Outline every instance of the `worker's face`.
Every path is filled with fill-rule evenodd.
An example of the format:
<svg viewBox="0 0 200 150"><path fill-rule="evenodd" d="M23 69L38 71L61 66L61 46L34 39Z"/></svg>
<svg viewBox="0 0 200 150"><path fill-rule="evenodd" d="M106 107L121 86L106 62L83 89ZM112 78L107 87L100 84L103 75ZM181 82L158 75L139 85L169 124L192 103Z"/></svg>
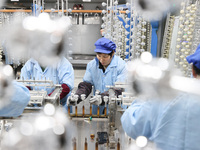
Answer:
<svg viewBox="0 0 200 150"><path fill-rule="evenodd" d="M101 29L100 32L103 37L104 35L104 29Z"/></svg>
<svg viewBox="0 0 200 150"><path fill-rule="evenodd" d="M109 54L99 53L97 53L97 58L104 67L105 65L105 67L109 65L111 61L114 54L114 52L111 57Z"/></svg>

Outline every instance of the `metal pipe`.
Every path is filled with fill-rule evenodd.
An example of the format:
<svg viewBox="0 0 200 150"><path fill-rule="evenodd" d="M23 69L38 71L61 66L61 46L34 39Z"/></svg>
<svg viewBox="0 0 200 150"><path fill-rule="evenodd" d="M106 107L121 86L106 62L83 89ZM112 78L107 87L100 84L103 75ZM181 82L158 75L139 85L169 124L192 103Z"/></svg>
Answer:
<svg viewBox="0 0 200 150"><path fill-rule="evenodd" d="M68 16L68 0L66 0L66 16Z"/></svg>
<svg viewBox="0 0 200 150"><path fill-rule="evenodd" d="M58 10L58 16L59 14L59 0L57 0L57 4Z"/></svg>
<svg viewBox="0 0 200 150"><path fill-rule="evenodd" d="M108 17L108 13L109 1L107 0L107 6L105 15L106 17L105 23L106 25L106 31L108 35L108 27L109 29L108 25L108 21L109 21Z"/></svg>
<svg viewBox="0 0 200 150"><path fill-rule="evenodd" d="M88 147L87 138L85 138L85 145L84 150L88 150Z"/></svg>
<svg viewBox="0 0 200 150"><path fill-rule="evenodd" d="M109 9L110 7L109 12L110 19L108 16L108 22L110 22L110 24L108 24L108 29L109 27L108 31L109 29L109 37L110 35L109 39L112 40L112 16L113 18L112 13L112 0L110 0L110 4Z"/></svg>
<svg viewBox="0 0 200 150"><path fill-rule="evenodd" d="M44 4L45 4L44 0L42 0L42 12L44 12Z"/></svg>
<svg viewBox="0 0 200 150"><path fill-rule="evenodd" d="M36 4L36 16L38 16L41 12L41 8L40 10L41 6L41 0L35 0L37 1Z"/></svg>
<svg viewBox="0 0 200 150"><path fill-rule="evenodd" d="M62 11L62 16L64 16L64 0L61 1Z"/></svg>
<svg viewBox="0 0 200 150"><path fill-rule="evenodd" d="M33 16L35 16L35 0L33 0Z"/></svg>

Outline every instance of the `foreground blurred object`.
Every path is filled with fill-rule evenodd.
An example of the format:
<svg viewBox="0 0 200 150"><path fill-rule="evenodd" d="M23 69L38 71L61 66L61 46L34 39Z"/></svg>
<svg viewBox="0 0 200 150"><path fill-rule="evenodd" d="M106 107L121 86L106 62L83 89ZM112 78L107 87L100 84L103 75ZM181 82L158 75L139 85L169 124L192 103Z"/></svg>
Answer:
<svg viewBox="0 0 200 150"><path fill-rule="evenodd" d="M156 59L156 58L153 59L152 55L148 52L143 52L141 56L141 59L138 59L132 62L131 63L130 61L128 66L131 66L128 68L129 74L129 79L131 87L132 88L135 95L138 96L152 97L169 98L177 93L171 87L169 82L172 75L177 75L177 72L173 70L173 69L167 59L160 58Z"/></svg>
<svg viewBox="0 0 200 150"><path fill-rule="evenodd" d="M194 1L189 0L185 0L185 1L181 3L181 7L179 12L177 12L178 14L169 13L167 16L163 41L161 53L162 53L162 57L169 58L169 60L173 61L176 68L180 69L184 76L189 77L191 76L191 72L192 70L191 65L188 64L186 58L189 55L193 54L195 51L200 42L199 34L200 26L200 5L199 1L194 0Z"/></svg>
<svg viewBox="0 0 200 150"><path fill-rule="evenodd" d="M139 136L145 136L149 140L155 143L158 148L163 150L192 149L198 149L200 140L200 127L195 125L200 122L200 115L199 117L200 109L199 110L200 105L199 96L196 96L188 94L181 94L173 99L166 101L162 101L158 99L152 99L148 101L143 101L139 99L133 102L131 106L125 111L121 119L122 126L124 130L131 138L135 139Z"/></svg>
<svg viewBox="0 0 200 150"><path fill-rule="evenodd" d="M57 109L51 104L47 104L44 108L44 111L42 112L38 115L32 115L28 117L24 116L20 122L16 122L15 127L10 130L9 132L5 133L2 142L2 149L11 150L15 149L16 150L22 150L20 149L29 150L42 150L46 149L51 150L71 150L71 131L72 127L71 127L68 119L64 113L63 114L63 110Z"/></svg>
<svg viewBox="0 0 200 150"><path fill-rule="evenodd" d="M71 91L74 87L74 71L72 66L70 62L64 57L62 57L58 62L51 65L45 66L45 67L40 64L34 59L29 59L25 64L21 70L21 78L20 82L22 82L26 84L34 93L34 95L39 92L37 91L44 92L50 96L57 95L54 100L54 98L50 100L54 103L58 101L58 105L60 103L64 106L69 95ZM43 97L40 102L41 102L40 105L44 104ZM37 100L33 100L34 104L34 101L37 102Z"/></svg>
<svg viewBox="0 0 200 150"><path fill-rule="evenodd" d="M13 78L13 70L10 66L6 66L0 65L0 108L3 107L9 103L11 102L9 101L13 93L12 94L13 90L12 82Z"/></svg>
<svg viewBox="0 0 200 150"><path fill-rule="evenodd" d="M154 90L157 84L158 90L162 89L166 89L167 95L171 92L173 88L176 89L178 95L176 96L172 94L171 98L168 96L168 100L163 101L161 96L157 97L153 95L144 101L141 97L134 101L130 107L126 110L121 118L121 122L124 130L129 136L135 139L139 136L144 136L155 144L157 148L163 150L167 150L198 149L200 140L200 127L196 125L200 123L200 117L199 115L200 111L199 106L200 108L199 92L200 84L199 80L195 80L175 75L161 78L155 78L161 80L155 80L151 75L144 75L144 69L140 69L142 70L137 75L138 86L141 81L144 89L144 82L150 83L148 87L153 87ZM193 56L188 58L194 63L194 56L198 56L198 60L200 63L200 52L197 51ZM196 72L193 67L194 76L198 79L200 75L200 68L198 68ZM160 75L165 76L164 71ZM152 61L144 61L148 63ZM161 92L158 94L166 94ZM161 82L163 78L165 81ZM141 55L141 60L142 59L143 55ZM147 66L145 70L148 70ZM153 81L148 81L147 79L151 80Z"/></svg>
<svg viewBox="0 0 200 150"><path fill-rule="evenodd" d="M6 103L7 104L0 108L0 117L17 117L21 115L22 114L30 99L30 94L28 89L23 85L15 81L12 82L13 90L12 92L10 88L9 91L9 93L13 93L10 99L5 99Z"/></svg>
<svg viewBox="0 0 200 150"><path fill-rule="evenodd" d="M187 62L190 64L192 63L193 69L193 71L192 72L194 77L196 78L199 72L200 66L200 44L199 44L195 52L195 53L192 54L186 57Z"/></svg>
<svg viewBox="0 0 200 150"><path fill-rule="evenodd" d="M171 11L175 11L178 7L179 9L180 3L183 1L181 0L149 0L136 0L132 3L134 3L135 9L138 13L140 15L145 19L148 20L161 20L163 16L167 14L167 12Z"/></svg>
<svg viewBox="0 0 200 150"><path fill-rule="evenodd" d="M198 90L200 86L200 81L191 78L183 77L180 72L172 67L173 65L169 63L167 59L161 58L156 59L155 57L154 60L149 52L144 52L141 56L141 57L140 61L139 59L129 63L129 69L128 67L130 85L133 90L134 94L138 96L142 96L148 98L155 98L168 99L172 98L178 94L180 92L187 92L193 94L199 95L200 94Z"/></svg>
<svg viewBox="0 0 200 150"><path fill-rule="evenodd" d="M22 114L22 113L24 109L27 105L30 99L30 96L29 91L26 87L21 84L14 81L13 80L13 71L11 67L9 66L0 66L0 117L16 117Z"/></svg>
<svg viewBox="0 0 200 150"><path fill-rule="evenodd" d="M3 31L1 36L2 40L5 40L9 57L11 57L12 58L14 63L24 62L25 61L31 57L32 57L45 66L52 64L53 64L59 60L61 55L62 57L65 53L63 48L65 39L66 32L70 26L71 25L71 21L69 17L63 17L56 20L51 20L49 15L45 13L41 13L38 17L27 17L22 21L20 18L16 17L16 19L9 25L7 25Z"/></svg>
<svg viewBox="0 0 200 150"><path fill-rule="evenodd" d="M138 136L134 142L135 143L131 144L127 150L156 150L156 148L154 144L150 142L149 142L147 138L143 136Z"/></svg>

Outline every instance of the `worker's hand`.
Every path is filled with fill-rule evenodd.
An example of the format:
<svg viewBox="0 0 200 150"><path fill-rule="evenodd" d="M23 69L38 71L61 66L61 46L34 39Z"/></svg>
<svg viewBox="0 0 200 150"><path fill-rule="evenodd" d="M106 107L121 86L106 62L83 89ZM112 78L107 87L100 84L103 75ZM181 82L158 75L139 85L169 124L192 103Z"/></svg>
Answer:
<svg viewBox="0 0 200 150"><path fill-rule="evenodd" d="M67 105L69 106L70 105L75 106L76 104L75 95L72 93L67 99Z"/></svg>
<svg viewBox="0 0 200 150"><path fill-rule="evenodd" d="M78 95L74 95L73 93L68 97L67 102L68 107L70 105L74 106L80 103L80 101L81 101L79 97L81 96Z"/></svg>
<svg viewBox="0 0 200 150"><path fill-rule="evenodd" d="M67 99L67 105L69 106L70 105L74 106L76 104L74 98L73 100L72 96L69 96Z"/></svg>
<svg viewBox="0 0 200 150"><path fill-rule="evenodd" d="M25 86L30 90L31 90L31 87L29 86Z"/></svg>
<svg viewBox="0 0 200 150"><path fill-rule="evenodd" d="M101 95L97 95L93 97L89 100L90 104L99 105L103 102L102 101Z"/></svg>
<svg viewBox="0 0 200 150"><path fill-rule="evenodd" d="M52 96L50 95L55 91L52 91L52 92L48 94L48 96Z"/></svg>

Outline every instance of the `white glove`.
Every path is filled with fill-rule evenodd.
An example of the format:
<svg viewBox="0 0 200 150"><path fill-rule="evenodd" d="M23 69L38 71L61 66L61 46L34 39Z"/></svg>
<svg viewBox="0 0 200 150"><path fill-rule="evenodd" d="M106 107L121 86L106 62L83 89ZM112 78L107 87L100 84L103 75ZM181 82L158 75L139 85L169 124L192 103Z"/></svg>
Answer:
<svg viewBox="0 0 200 150"><path fill-rule="evenodd" d="M67 103L68 107L70 105L75 106L77 104L78 96L77 94L77 96L72 93L69 97L68 96Z"/></svg>
<svg viewBox="0 0 200 150"><path fill-rule="evenodd" d="M90 104L99 105L103 102L102 101L101 95L97 95L95 96L89 100Z"/></svg>

